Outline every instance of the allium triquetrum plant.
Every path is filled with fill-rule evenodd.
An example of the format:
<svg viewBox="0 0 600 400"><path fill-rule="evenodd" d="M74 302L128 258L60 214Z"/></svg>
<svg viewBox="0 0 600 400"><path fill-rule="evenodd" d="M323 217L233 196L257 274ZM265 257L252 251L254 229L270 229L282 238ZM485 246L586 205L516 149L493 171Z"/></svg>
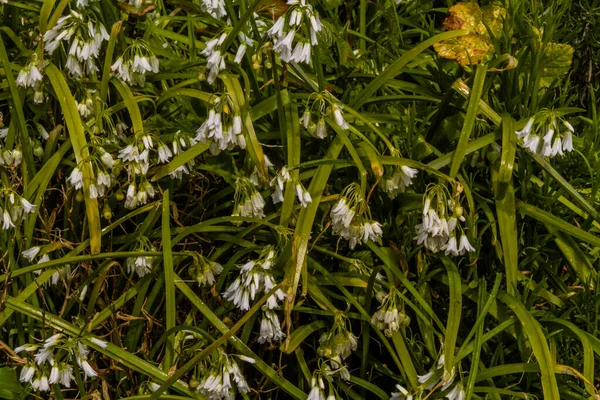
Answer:
<svg viewBox="0 0 600 400"><path fill-rule="evenodd" d="M599 312L600 197L597 57L589 55L598 2L532 1L252 0L4 0L0 6L0 397L10 399L335 399L598 399Z"/></svg>

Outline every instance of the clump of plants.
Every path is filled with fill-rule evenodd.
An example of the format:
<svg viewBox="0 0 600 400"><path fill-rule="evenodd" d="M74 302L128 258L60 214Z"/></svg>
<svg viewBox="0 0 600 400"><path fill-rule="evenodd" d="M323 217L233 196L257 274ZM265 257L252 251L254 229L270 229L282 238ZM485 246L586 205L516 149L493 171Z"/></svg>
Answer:
<svg viewBox="0 0 600 400"><path fill-rule="evenodd" d="M600 354L596 291L600 244L599 147L595 81L576 78L591 42L573 40L573 20L562 2L508 2L241 0L13 0L0 4L0 268L0 398L263 399L478 399L527 398L564 399L599 398L595 357Z"/></svg>

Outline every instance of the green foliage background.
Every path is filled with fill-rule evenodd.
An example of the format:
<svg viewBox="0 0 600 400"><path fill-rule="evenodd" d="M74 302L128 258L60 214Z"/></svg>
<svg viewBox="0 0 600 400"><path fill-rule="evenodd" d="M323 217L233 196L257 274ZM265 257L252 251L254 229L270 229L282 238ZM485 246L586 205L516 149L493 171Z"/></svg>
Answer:
<svg viewBox="0 0 600 400"><path fill-rule="evenodd" d="M481 1L482 8L503 7L505 16L457 27L444 22L454 1L314 1L324 26L310 64L281 61L268 37L258 35L257 21L269 25L287 9L283 2L271 0L225 0L230 22L213 18L196 0L155 0L136 5L111 0L96 2L94 15L111 36L100 49L99 71L77 80L65 70L66 53L46 54L42 36L76 5L74 0L10 0L0 6L0 109L6 134L0 150L20 150L23 162L18 166L0 165L0 205L7 208L12 189L38 208L0 236L0 398L33 398L31 387L16 380L28 356L12 350L26 343L37 343L59 331L91 347L98 377L67 389L56 384L42 398L156 398L149 383L163 384L164 399L205 398L194 388L223 352L250 357L255 363L238 362L252 391L237 397L256 399L308 398L314 376L322 376L336 399L389 399L399 383L417 398L453 398L444 382L461 385L466 399L598 399L600 304L597 293L600 243L600 138L597 101L599 69L600 3L593 1ZM145 176L157 194L131 210L123 206L131 176L122 165L113 170L113 184L104 197L93 198L86 191L96 174L92 161L101 145L117 160L119 151L147 133L169 144L179 133L194 137L217 93L231 97L243 118L246 146L212 154L207 143L196 143L166 163L152 162ZM245 262L256 259L268 245L277 251L272 273L288 297L276 310L288 338L272 344L258 343L261 309L268 296L258 295L249 311L240 311L222 296ZM465 232L476 251L459 256L431 252L414 240L426 193L434 185L444 185L464 207ZM331 231L330 211L348 184L357 184L373 219L383 225L382 239L353 247ZM524 149L515 132L523 129L530 117L550 110L574 126L574 150L551 159ZM129 86L113 75L110 66L136 40L143 40L160 61L160 72L148 74L143 86ZM306 105L327 91L351 128L343 130L326 114L328 138L318 140L300 122ZM254 175L261 182L257 189L266 202L264 219L231 215L238 201L235 179ZM358 338L358 347L336 368L318 339L340 323ZM404 325L388 336L371 321L379 306L377 294L396 292ZM269 182L284 164L313 197L306 208L296 201L293 181L286 183L283 203L271 204ZM207 82L205 42L226 31L227 66L213 85ZM44 102L34 103L35 90L17 86L15 79L34 53L42 63ZM409 189L391 200L381 182L399 165L419 170ZM221 263L223 271L212 285L202 286L195 281L199 260ZM140 278L126 269L127 258L152 257L152 272ZM232 62L243 31L255 40L240 64ZM36 265L21 253L36 245L52 259ZM66 180L76 166L82 169L85 190L77 190ZM77 107L90 94L92 114L82 118ZM119 121L130 127L121 137L111 132ZM431 370L438 374L433 385L418 379ZM190 171L179 180L169 175L183 165ZM38 124L50 132L47 140L38 135ZM106 349L91 341L92 337L108 342Z"/></svg>

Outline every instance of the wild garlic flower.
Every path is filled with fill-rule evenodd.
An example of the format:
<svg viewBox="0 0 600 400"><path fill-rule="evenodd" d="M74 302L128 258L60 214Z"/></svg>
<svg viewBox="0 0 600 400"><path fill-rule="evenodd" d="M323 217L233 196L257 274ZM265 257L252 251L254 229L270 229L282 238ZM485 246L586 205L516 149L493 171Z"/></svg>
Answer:
<svg viewBox="0 0 600 400"><path fill-rule="evenodd" d="M458 383L444 396L449 400L463 400L466 398L466 394L462 385L462 384Z"/></svg>
<svg viewBox="0 0 600 400"><path fill-rule="evenodd" d="M193 262L189 269L189 273L192 278L196 280L199 286L210 286L214 284L218 275L223 271L222 265L214 261L210 260L198 253L192 253Z"/></svg>
<svg viewBox="0 0 600 400"><path fill-rule="evenodd" d="M12 188L0 188L0 215L1 229L6 230L15 227L15 224L24 220L26 215L36 212L36 206L31 203L26 199L18 194Z"/></svg>
<svg viewBox="0 0 600 400"><path fill-rule="evenodd" d="M207 79L208 83L212 84L216 79L220 71L224 70L226 65L225 60L225 53L222 51L221 46L227 37L227 33L223 32L218 36L206 42L206 48L200 53L207 58L207 68L209 72Z"/></svg>
<svg viewBox="0 0 600 400"><path fill-rule="evenodd" d="M344 130L350 129L344 117L343 110L343 104L338 101L329 91L324 91L310 96L305 105L305 109L300 120L301 125L313 136L320 139L327 138L327 128L325 118L332 118L339 127ZM313 120L313 113L317 114L317 123L315 124Z"/></svg>
<svg viewBox="0 0 600 400"><path fill-rule="evenodd" d="M408 187L412 185L412 180L418 174L418 170L407 166L396 166L392 167L392 173L388 175L384 175L381 185L382 189L387 193L390 199L394 199L400 193L404 193Z"/></svg>
<svg viewBox="0 0 600 400"><path fill-rule="evenodd" d="M349 248L354 249L356 245L368 242L368 241L379 242L383 233L382 225L371 218L369 208L361 192L361 188L358 184L354 183L344 189L339 198L331 210L330 214L332 221L332 230L334 234L337 234L349 242Z"/></svg>
<svg viewBox="0 0 600 400"><path fill-rule="evenodd" d="M255 187L249 179L245 177L240 177L236 179L235 186L234 208L232 216L238 216L256 218L265 218L264 207L266 204L261 194L257 191Z"/></svg>
<svg viewBox="0 0 600 400"><path fill-rule="evenodd" d="M155 73L159 73L159 60L149 48L146 42L141 39L136 39L112 65L111 70L115 76L129 85L144 86L146 79L146 74L150 72Z"/></svg>
<svg viewBox="0 0 600 400"><path fill-rule="evenodd" d="M155 256L138 256L136 257L129 257L126 262L127 268L127 272L131 274L134 272L141 278L148 274L152 272L152 268L155 260ZM157 251L153 244L144 236L140 236L137 240L135 250L137 252L155 252Z"/></svg>
<svg viewBox="0 0 600 400"><path fill-rule="evenodd" d="M274 178L270 181L270 185L274 190L271 196L274 204L284 201L284 194L285 184L292 179L290 172L287 166L283 166L277 173Z"/></svg>
<svg viewBox="0 0 600 400"><path fill-rule="evenodd" d="M21 164L22 160L22 151L17 148L11 150L5 149L0 149L0 166L3 166L15 168Z"/></svg>
<svg viewBox="0 0 600 400"><path fill-rule="evenodd" d="M99 56L101 46L104 41L109 41L109 36L105 28L94 15L82 10L81 13L72 9L69 14L59 18L56 25L45 33L44 38L46 52L52 55L63 41L65 44L65 51L67 55L66 67L72 76L78 79L83 78L84 74L89 75L99 71L96 62Z"/></svg>
<svg viewBox="0 0 600 400"><path fill-rule="evenodd" d="M317 371L315 374L314 372L311 381L311 389L308 395L307 400L329 400L325 396L325 382L322 376L323 375L321 371Z"/></svg>
<svg viewBox="0 0 600 400"><path fill-rule="evenodd" d="M553 157L559 155L563 155L567 152L573 151L573 138L574 128L560 113L550 110L541 110L536 116L529 118L524 128L516 132L517 136L520 140L521 146L532 152L544 157Z"/></svg>
<svg viewBox="0 0 600 400"><path fill-rule="evenodd" d="M381 305L371 318L371 323L379 329L384 331L385 335L391 337L393 333L398 331L401 327L406 326L410 323L410 319L404 312L403 303L396 288L392 286L388 295L384 297Z"/></svg>
<svg viewBox="0 0 600 400"><path fill-rule="evenodd" d="M348 322L346 317L340 311L334 314L334 321L332 329L322 334L319 340L320 345L317 351L320 356L329 358L340 357L342 360L347 358L352 352L356 350L358 343L357 337L352 332L347 329Z"/></svg>
<svg viewBox="0 0 600 400"><path fill-rule="evenodd" d="M204 370L206 371L200 380L196 390L210 399L219 400L229 400L234 398L236 389L241 393L249 393L250 389L239 367L234 358L228 355L223 351L219 349L216 357L213 358L209 368Z"/></svg>
<svg viewBox="0 0 600 400"><path fill-rule="evenodd" d="M44 286L52 285L56 285L64 278L69 279L71 272L71 266L67 264L65 266L58 268L56 272L52 275L50 279L44 283ZM44 254L38 259L37 264L42 264L51 261L49 254ZM34 270L34 274L39 275L43 272L39 269L35 271Z"/></svg>
<svg viewBox="0 0 600 400"><path fill-rule="evenodd" d="M281 329L281 325L279 319L277 315L274 311L268 310L264 310L263 315L260 326L260 334L258 340L257 338L258 343L270 343L277 342L281 340L286 336Z"/></svg>
<svg viewBox="0 0 600 400"><path fill-rule="evenodd" d="M26 250L21 253L25 259L26 258L28 261L32 262L40 251L42 249L38 246L34 246Z"/></svg>
<svg viewBox="0 0 600 400"><path fill-rule="evenodd" d="M50 385L55 384L59 384L68 388L76 381L73 372L73 366L76 361L84 373L83 380L97 376L97 371L88 363L89 351L88 347L77 339L66 337L63 333L58 333L45 340L43 344L27 344L16 348L14 352L19 353L24 351L28 353L33 353L34 362L30 358L23 367L21 371L19 380L24 383L28 383L36 391L44 392L50 390ZM93 341L101 346L107 343L94 337Z"/></svg>
<svg viewBox="0 0 600 400"><path fill-rule="evenodd" d="M433 252L443 251L447 255L461 256L468 252L474 252L475 248L471 245L461 224L465 219L463 215L464 211L458 202L458 198L463 187L459 186L456 196L451 196L444 185L433 185L426 191L422 215L422 223L416 225L417 235L414 239L418 245L422 244L429 250Z"/></svg>
<svg viewBox="0 0 600 400"><path fill-rule="evenodd" d="M391 393L391 395L390 400L412 400L421 399L420 394L417 394L411 393L405 388L399 384L396 384L396 390L398 391Z"/></svg>
<svg viewBox="0 0 600 400"><path fill-rule="evenodd" d="M43 78L39 68L39 63L36 56L28 64L21 69L16 79L16 82L18 86L25 88L31 87L32 88L36 88L42 80Z"/></svg>
<svg viewBox="0 0 600 400"><path fill-rule="evenodd" d="M206 119L196 132L195 141L203 143L210 143L210 151L214 156L225 150L231 150L238 146L243 149L247 148L243 131L244 127L241 113L236 108L230 97L226 95L213 99ZM225 112L225 110L233 110L233 112Z"/></svg>
<svg viewBox="0 0 600 400"><path fill-rule="evenodd" d="M276 286L275 281L271 272L271 268L275 261L276 252L272 246L266 246L262 251L259 257L256 261L251 260L245 263L241 268L238 277L234 280L223 294L224 298L230 301L241 310L245 311L249 310L251 302L261 293L266 293ZM285 298L284 292L279 288L274 294L270 296L266 303L266 308L271 310L277 307L279 302Z"/></svg>
<svg viewBox="0 0 600 400"><path fill-rule="evenodd" d="M239 36L240 44L236 53L234 60L235 63L240 64L246 52L248 47L252 47L254 43L252 39L247 36L242 32L240 32L238 36Z"/></svg>
<svg viewBox="0 0 600 400"><path fill-rule="evenodd" d="M291 181L294 186L295 193L298 200L302 207L306 208L309 203L312 203L312 197L300 180L295 177L292 177L288 168L285 165L270 182L270 186L275 189L271 196L274 204L284 201L284 189L287 182Z"/></svg>
<svg viewBox="0 0 600 400"><path fill-rule="evenodd" d="M220 19L227 16L227 12L225 8L225 0L201 0L200 2L202 10L211 15L215 18Z"/></svg>
<svg viewBox="0 0 600 400"><path fill-rule="evenodd" d="M305 0L290 0L288 3L289 7L285 14L278 18L271 28L266 32L272 39L274 43L273 49L279 54L281 60L285 62L293 62L311 64L312 46L318 45L318 39L317 35L322 29L322 25L318 14L310 4Z"/></svg>
<svg viewBox="0 0 600 400"><path fill-rule="evenodd" d="M80 99L77 104L77 108L81 117L85 119L94 115L94 101L92 96L95 91L93 90L85 90L85 91L77 93L78 98Z"/></svg>

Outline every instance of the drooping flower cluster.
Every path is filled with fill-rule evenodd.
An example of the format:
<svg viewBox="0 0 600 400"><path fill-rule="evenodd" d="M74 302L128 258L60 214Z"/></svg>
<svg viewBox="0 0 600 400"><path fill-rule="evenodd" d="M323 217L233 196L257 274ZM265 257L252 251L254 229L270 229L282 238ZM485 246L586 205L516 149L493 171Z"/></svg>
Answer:
<svg viewBox="0 0 600 400"><path fill-rule="evenodd" d="M4 149L0 143L0 166L10 167L14 168L20 166L22 159L22 151L16 147L12 149L5 148ZM9 128L4 128L0 130L0 139L6 140L8 134Z"/></svg>
<svg viewBox="0 0 600 400"><path fill-rule="evenodd" d="M536 154L546 157L553 157L557 155L564 155L564 153L573 151L573 136L574 130L573 126L558 113L547 110L543 110L534 117L529 118L524 128L516 132L519 139L521 139L521 146Z"/></svg>
<svg viewBox="0 0 600 400"><path fill-rule="evenodd" d="M276 286L271 270L274 263L276 254L273 246L266 246L262 251L257 261L250 260L242 266L239 275L222 295L241 310L245 311L249 310L251 302L255 299L258 294L268 292ZM277 307L279 302L285 298L285 294L280 288L275 293L269 297L266 303L267 309L272 310Z"/></svg>
<svg viewBox="0 0 600 400"><path fill-rule="evenodd" d="M78 12L72 9L69 14L59 18L56 25L45 33L44 38L46 51L51 55L56 51L62 42L65 42L65 50L67 57L66 67L72 76L78 79L83 78L84 74L89 75L99 71L96 62L98 58L103 40L108 42L109 36L105 28L97 19L85 11Z"/></svg>
<svg viewBox="0 0 600 400"><path fill-rule="evenodd" d="M382 189L387 193L392 200L400 193L404 193L408 187L412 184L412 180L418 174L418 170L404 165L402 166L395 166L391 168L392 173L388 173L386 168L386 174L383 178L381 184Z"/></svg>
<svg viewBox="0 0 600 400"><path fill-rule="evenodd" d="M274 204L284 201L284 194L285 184L291 181L294 185L296 196L302 207L307 207L308 203L312 203L312 198L309 192L305 188L299 179L293 178L288 168L284 165L280 170L272 180L271 179L270 186L275 189L271 196Z"/></svg>
<svg viewBox="0 0 600 400"><path fill-rule="evenodd" d="M275 312L268 309L264 310L260 325L260 334L258 340L257 338L258 343L270 343L277 342L281 340L286 336L281 329L281 324L277 315Z"/></svg>
<svg viewBox="0 0 600 400"><path fill-rule="evenodd" d="M317 351L320 356L331 358L338 358L342 360L347 358L352 352L356 350L358 343L357 337L347 328L348 323L347 318L342 312L336 312L334 315L334 321L332 329L322 334L319 340L320 345Z"/></svg>
<svg viewBox="0 0 600 400"><path fill-rule="evenodd" d="M214 38L206 42L206 48L200 53L205 56L207 60L207 68L209 72L207 79L208 83L212 84L216 79L220 71L224 70L226 65L225 60L225 53L223 52L221 47L227 36L227 32L223 32L220 36Z"/></svg>
<svg viewBox="0 0 600 400"><path fill-rule="evenodd" d="M41 258L40 256L36 264L42 264L50 261L51 260L46 247L42 252L42 248L39 246L34 246L26 250L21 253L23 257L27 259L28 261L33 262L38 255L42 253ZM65 265L65 266L58 268L56 272L51 276L50 280L44 283L45 286L49 284L54 285L58 284L63 278L68 279L71 274L71 268L69 264ZM40 268L39 270L34 271L35 275L40 275L42 271Z"/></svg>
<svg viewBox="0 0 600 400"><path fill-rule="evenodd" d="M306 102L304 111L302 116L300 122L309 133L315 138L323 139L327 137L327 126L325 118L333 118L337 126L343 130L349 129L349 126L344 117L343 110L343 105L328 92L326 91L314 95L315 97L311 102L311 98ZM313 113L317 115L317 124L313 120Z"/></svg>
<svg viewBox="0 0 600 400"><path fill-rule="evenodd" d="M371 323L381 330L383 330L386 335L391 337L393 333L398 331L401 327L406 326L410 323L410 319L404 312L403 303L399 295L398 291L395 287L391 287L389 293L381 299L381 305L377 311L373 315L371 319Z"/></svg>
<svg viewBox="0 0 600 400"><path fill-rule="evenodd" d="M4 187L6 188L0 188L0 207L1 229L6 230L12 228L17 224L24 220L26 215L36 212L36 206L23 197L18 195L13 189Z"/></svg>
<svg viewBox="0 0 600 400"><path fill-rule="evenodd" d="M20 374L20 382L31 384L32 390L43 392L49 391L52 384L60 384L68 388L76 381L73 372L73 368L75 361L83 373L83 380L97 376L97 371L89 364L89 348L79 340L67 337L60 332L45 340L44 344L26 344L15 349L16 353L26 352L29 356L27 362L23 367ZM92 342L105 349L108 343L93 337Z"/></svg>
<svg viewBox="0 0 600 400"><path fill-rule="evenodd" d="M32 60L26 65L21 69L17 77L16 82L18 86L25 88L31 87L32 88L37 88L42 81L43 77L40 71L39 61L38 63L37 57L34 56Z"/></svg>
<svg viewBox="0 0 600 400"><path fill-rule="evenodd" d="M211 361L210 366L200 380L196 390L205 396L212 400L225 400L234 399L236 390L244 394L248 393L250 389L237 363L234 358L223 351L219 349L216 355ZM254 359L240 355L239 358L247 362L254 363Z"/></svg>
<svg viewBox="0 0 600 400"><path fill-rule="evenodd" d="M204 143L210 142L210 150L213 155L217 155L224 150L231 150L238 146L244 150L246 147L246 141L243 132L243 122L241 114L236 108L231 98L226 95L216 97L212 100L207 119L204 122L197 130L195 140ZM225 112L225 110L233 110L233 112Z"/></svg>
<svg viewBox="0 0 600 400"><path fill-rule="evenodd" d="M150 72L159 73L159 60L152 52L144 40L140 39L136 39L114 63L111 67L112 72L120 79L129 85L133 85L144 86L146 79L146 73Z"/></svg>
<svg viewBox="0 0 600 400"><path fill-rule="evenodd" d="M289 7L285 14L278 18L271 28L268 31L268 35L273 39L274 43L273 49L278 53L282 61L287 62L293 62L310 64L312 53L312 46L318 45L318 39L317 35L322 29L322 25L318 14L310 4L305 0L288 0Z"/></svg>
<svg viewBox="0 0 600 400"><path fill-rule="evenodd" d="M217 276L223 271L222 265L214 261L210 260L198 253L192 253L193 262L189 269L190 276L201 286L209 286L214 284Z"/></svg>
<svg viewBox="0 0 600 400"><path fill-rule="evenodd" d="M339 235L349 242L349 248L354 249L357 244L365 243L369 241L379 242L383 232L381 224L371 218L369 208L358 184L354 183L344 189L339 199L332 208L330 212L333 233Z"/></svg>
<svg viewBox="0 0 600 400"><path fill-rule="evenodd" d="M333 377L337 376L346 381L350 379L350 375L345 366L342 366L337 362L332 359L326 360L321 359L319 362L319 369L313 372L311 383L311 389L306 400L337 400L335 385L333 383Z"/></svg>
<svg viewBox="0 0 600 400"><path fill-rule="evenodd" d="M127 268L127 272L130 274L134 272L141 278L148 274L152 272L152 268L154 264L155 258L154 256L139 255L141 256L127 258L126 262ZM140 252L157 252L156 247L150 242L148 238L144 236L140 236L137 240L135 250L133 251Z"/></svg>
<svg viewBox="0 0 600 400"><path fill-rule="evenodd" d="M225 8L225 0L201 0L201 6L203 10L211 15L215 18L219 19L223 17L227 16L227 12Z"/></svg>
<svg viewBox="0 0 600 400"><path fill-rule="evenodd" d="M264 207L266 204L264 199L249 178L243 177L237 177L235 184L235 201L232 216L238 216L256 218L261 218L265 217L264 211Z"/></svg>
<svg viewBox="0 0 600 400"><path fill-rule="evenodd" d="M423 244L427 249L433 252L444 251L446 255L451 254L455 256L463 255L467 252L474 252L475 248L471 244L468 239L464 229L461 223L465 221L464 215L464 211L459 202L460 193L462 192L462 186L458 185L454 196L450 196L445 185L439 184L430 186L426 192L424 199L424 205L422 215L422 223L416 225L417 235L415 239L419 245Z"/></svg>

